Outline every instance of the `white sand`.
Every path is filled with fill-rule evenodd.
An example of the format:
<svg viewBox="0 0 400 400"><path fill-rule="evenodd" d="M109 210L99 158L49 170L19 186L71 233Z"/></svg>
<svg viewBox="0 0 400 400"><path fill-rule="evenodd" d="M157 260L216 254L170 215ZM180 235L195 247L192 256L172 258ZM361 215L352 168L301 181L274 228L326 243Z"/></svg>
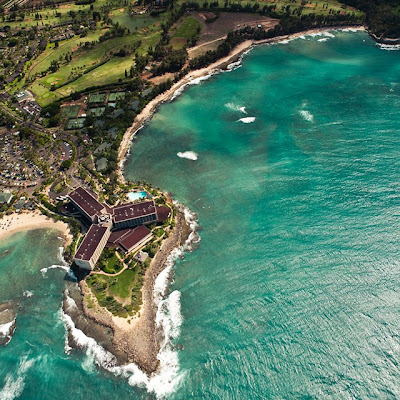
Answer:
<svg viewBox="0 0 400 400"><path fill-rule="evenodd" d="M29 212L24 212L7 215L0 219L0 240L3 240L17 232L35 229L50 228L55 229L61 232L67 241L66 246L71 242L72 238L68 225L61 221L55 221L37 211L31 211Z"/></svg>

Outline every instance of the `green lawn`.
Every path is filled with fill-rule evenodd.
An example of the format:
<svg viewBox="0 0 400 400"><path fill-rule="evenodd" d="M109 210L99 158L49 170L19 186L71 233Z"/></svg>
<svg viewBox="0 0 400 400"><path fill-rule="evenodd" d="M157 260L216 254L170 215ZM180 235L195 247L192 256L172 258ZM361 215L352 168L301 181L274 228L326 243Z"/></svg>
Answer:
<svg viewBox="0 0 400 400"><path fill-rule="evenodd" d="M200 26L201 28L201 23L195 18L191 16L188 16L178 25L172 36L171 40L171 44L174 49L179 49L186 45L188 39L190 39L197 35L197 31Z"/></svg>
<svg viewBox="0 0 400 400"><path fill-rule="evenodd" d="M109 282L109 278L99 275L89 275L86 279L87 284L91 289L97 300L100 306L105 308L110 311L113 315L126 318L129 314L132 315L132 307L125 307L115 299L107 294L108 286Z"/></svg>
<svg viewBox="0 0 400 400"><path fill-rule="evenodd" d="M109 273L116 273L121 270L122 266L119 259L118 258L115 253L112 256L106 259L106 262L104 266L104 272Z"/></svg>
<svg viewBox="0 0 400 400"><path fill-rule="evenodd" d="M77 56L77 51L79 44L88 41L97 41L103 32L100 30L96 30L98 31L90 32L87 36L83 38L76 36L68 40L60 42L58 48L54 48L54 44L49 44L46 50L42 53L39 56L32 64L28 72L27 71L27 76L30 77L43 71L46 71L50 66L52 61L57 61L61 58L63 59L67 53L73 53L73 61Z"/></svg>
<svg viewBox="0 0 400 400"><path fill-rule="evenodd" d="M83 90L89 87L103 85L115 82L119 79L125 79L125 70L129 71L134 64L134 55L130 54L125 57L119 57L115 56L107 62L96 67L70 83L54 91L50 90L52 86L56 84L57 86L66 82L72 78L72 74L78 72L82 73L93 66L100 63L104 54L111 51L115 53L121 48L127 45L133 45L137 40L141 39L141 45L137 51L141 55L146 54L150 46L155 46L158 41L161 33L157 31L148 36L136 34L132 34L121 37L114 38L101 43L97 43L96 46L87 50L83 49L73 54L73 60L67 64L61 64L59 70L44 77L36 79L29 87L36 96L38 102L42 107L58 99L69 95L74 92ZM38 61L31 69L29 73L45 70L50 66L51 60L58 60L60 55L61 44L56 54L48 54ZM65 55L68 50L63 50L61 54ZM71 49L71 43L67 48ZM76 40L73 45L77 45ZM82 40L87 41L84 37ZM38 62L41 67L38 67Z"/></svg>
<svg viewBox="0 0 400 400"><path fill-rule="evenodd" d="M135 271L127 269L115 278L114 277L112 282L109 287L109 292L113 295L117 296L124 299L130 297L132 288L135 281L136 274Z"/></svg>

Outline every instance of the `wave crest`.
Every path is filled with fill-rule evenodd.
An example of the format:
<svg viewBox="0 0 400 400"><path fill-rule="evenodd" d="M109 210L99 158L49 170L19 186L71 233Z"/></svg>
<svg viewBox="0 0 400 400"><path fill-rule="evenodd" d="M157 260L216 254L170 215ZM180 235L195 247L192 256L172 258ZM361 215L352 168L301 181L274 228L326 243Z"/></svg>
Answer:
<svg viewBox="0 0 400 400"><path fill-rule="evenodd" d="M300 110L299 113L306 121L313 122L314 118L314 117L309 111L305 110Z"/></svg>
<svg viewBox="0 0 400 400"><path fill-rule="evenodd" d="M7 374L5 379L4 386L0 391L0 399L5 400L14 400L22 394L25 384L25 377L28 370L32 367L36 360L37 359L28 359L28 355L24 355L20 360L18 368L14 377L12 373Z"/></svg>
<svg viewBox="0 0 400 400"><path fill-rule="evenodd" d="M254 122L256 118L254 117L245 117L238 120L239 121L243 123L247 123L246 124L252 123Z"/></svg>
<svg viewBox="0 0 400 400"><path fill-rule="evenodd" d="M187 87L193 85L197 85L204 81L208 79L215 74L213 73L197 78L191 80L187 83L183 85L178 89L176 90L169 101L171 102L183 93Z"/></svg>
<svg viewBox="0 0 400 400"><path fill-rule="evenodd" d="M55 264L48 267L43 268L39 271L41 272L43 277L46 278L46 274L48 270L53 269L61 269L67 272L68 277L73 281L77 280L72 270L65 260L64 261L63 254L64 248L59 246L58 259L60 262L60 264Z"/></svg>
<svg viewBox="0 0 400 400"><path fill-rule="evenodd" d="M177 155L180 158L184 158L195 161L198 159L198 154L192 151L186 151L184 152L178 152Z"/></svg>

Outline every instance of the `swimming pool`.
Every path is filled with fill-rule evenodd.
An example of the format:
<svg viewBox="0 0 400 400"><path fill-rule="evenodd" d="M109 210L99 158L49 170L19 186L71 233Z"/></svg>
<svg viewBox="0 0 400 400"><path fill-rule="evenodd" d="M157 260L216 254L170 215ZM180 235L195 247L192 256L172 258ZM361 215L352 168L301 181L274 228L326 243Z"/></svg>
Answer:
<svg viewBox="0 0 400 400"><path fill-rule="evenodd" d="M141 199L146 197L147 195L148 194L144 191L140 191L142 192L129 192L127 195L130 201L133 201Z"/></svg>

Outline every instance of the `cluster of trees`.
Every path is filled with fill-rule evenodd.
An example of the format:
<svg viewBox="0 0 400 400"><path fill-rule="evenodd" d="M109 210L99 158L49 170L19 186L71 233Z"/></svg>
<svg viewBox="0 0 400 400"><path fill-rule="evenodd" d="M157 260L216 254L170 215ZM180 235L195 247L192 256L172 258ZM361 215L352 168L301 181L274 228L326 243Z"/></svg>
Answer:
<svg viewBox="0 0 400 400"><path fill-rule="evenodd" d="M343 3L359 9L366 13L366 21L368 26L372 33L373 33L379 37L394 38L400 38L400 19L399 6L400 4L398 0L339 0Z"/></svg>
<svg viewBox="0 0 400 400"><path fill-rule="evenodd" d="M180 71L185 64L188 56L186 49L173 50L170 47L170 51L167 54L162 60L160 64L156 66L151 70L154 75L161 75L167 72L176 72Z"/></svg>
<svg viewBox="0 0 400 400"><path fill-rule="evenodd" d="M101 42L105 41L114 37L120 37L124 36L128 29L122 26L117 22L118 23L112 24L112 28L104 33L99 39L99 42Z"/></svg>

